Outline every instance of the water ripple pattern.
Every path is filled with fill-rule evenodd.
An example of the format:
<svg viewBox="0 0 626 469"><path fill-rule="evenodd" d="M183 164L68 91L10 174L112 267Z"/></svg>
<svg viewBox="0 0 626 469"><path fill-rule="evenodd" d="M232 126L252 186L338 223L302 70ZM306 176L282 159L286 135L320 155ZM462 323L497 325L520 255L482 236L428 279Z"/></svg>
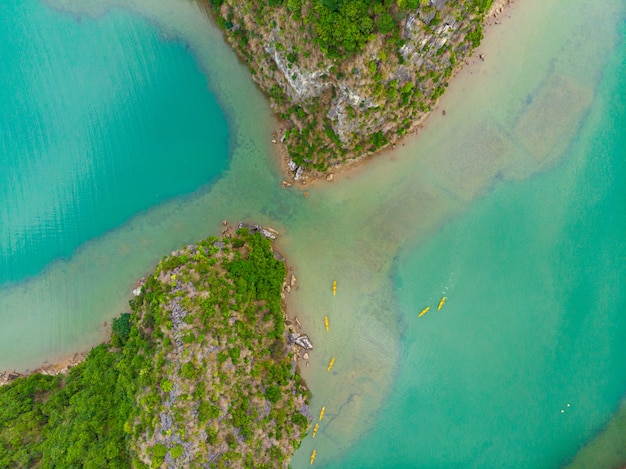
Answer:
<svg viewBox="0 0 626 469"><path fill-rule="evenodd" d="M61 14L34 1L20 2L11 0L3 4L0 19L3 71L0 75L0 265L0 283L15 282L36 274L55 259L68 257L82 243L120 225L137 213L178 195L188 194L215 179L227 166L229 141L226 121L194 59L180 42L163 41L158 29L144 20L119 11L100 17Z"/></svg>

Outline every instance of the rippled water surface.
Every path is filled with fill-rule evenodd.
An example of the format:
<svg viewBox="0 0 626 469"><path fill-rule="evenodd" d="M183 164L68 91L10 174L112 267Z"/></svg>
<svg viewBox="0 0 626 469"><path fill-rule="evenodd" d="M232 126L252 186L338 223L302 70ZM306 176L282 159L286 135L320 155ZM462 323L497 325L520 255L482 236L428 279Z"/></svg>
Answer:
<svg viewBox="0 0 626 469"><path fill-rule="evenodd" d="M52 260L69 256L82 243L120 225L137 213L172 197L191 192L212 179L227 167L228 135L225 119L194 60L182 44L163 40L157 29L146 21L118 11L99 18L64 15L36 3L8 1L2 14L3 72L0 76L1 193L0 282L15 281L38 273Z"/></svg>
<svg viewBox="0 0 626 469"><path fill-rule="evenodd" d="M33 1L21 2L10 0L1 6L0 23L3 69L0 79L0 283L27 294L25 298L10 298L2 304L2 342L8 350L0 355L3 367L32 363L48 355L85 346L84 338L93 343L96 328L92 311L99 308L90 291L84 301L76 301L76 291L101 282L99 277L74 279L63 274L48 276L49 263L68 258L84 243L122 225L133 216L168 199L194 191L215 179L228 165L228 132L225 118L194 58L181 42L165 40L160 31L146 20L118 10L100 17L64 14ZM46 278L52 285L42 294L22 290L19 282Z"/></svg>

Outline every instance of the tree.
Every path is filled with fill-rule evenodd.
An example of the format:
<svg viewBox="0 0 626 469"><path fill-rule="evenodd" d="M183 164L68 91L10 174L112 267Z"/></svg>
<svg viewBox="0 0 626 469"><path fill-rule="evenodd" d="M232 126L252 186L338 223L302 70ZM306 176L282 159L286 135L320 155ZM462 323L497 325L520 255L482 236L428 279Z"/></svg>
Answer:
<svg viewBox="0 0 626 469"><path fill-rule="evenodd" d="M114 347L120 347L124 345L128 339L130 333L131 325L131 318L129 313L122 313L119 318L114 318L112 322L111 343Z"/></svg>
<svg viewBox="0 0 626 469"><path fill-rule="evenodd" d="M378 16L376 23L378 30L381 34L387 34L391 32L395 29L396 25L394 19L389 13L385 12Z"/></svg>
<svg viewBox="0 0 626 469"><path fill-rule="evenodd" d="M281 398L281 392L279 387L272 385L267 387L265 393L266 397L271 403L275 403L279 401Z"/></svg>

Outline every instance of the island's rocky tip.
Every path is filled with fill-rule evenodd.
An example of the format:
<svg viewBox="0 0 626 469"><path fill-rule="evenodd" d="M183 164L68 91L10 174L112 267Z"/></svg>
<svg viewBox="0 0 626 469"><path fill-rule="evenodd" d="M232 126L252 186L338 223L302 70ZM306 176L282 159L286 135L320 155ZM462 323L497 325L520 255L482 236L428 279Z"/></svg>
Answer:
<svg viewBox="0 0 626 469"><path fill-rule="evenodd" d="M257 0L216 0L210 2L216 21L222 28L227 39L251 70L253 79L268 96L272 107L282 121L280 127L271 134L271 142L281 148L287 178L283 182L284 188L295 182L302 184L325 178L327 174L386 148L392 148L398 140L420 128L424 119L434 109L452 77L480 43L483 36L483 26L487 18L497 18L509 0L450 0L383 2L379 0L344 2L313 2L301 0L286 2L268 2Z"/></svg>

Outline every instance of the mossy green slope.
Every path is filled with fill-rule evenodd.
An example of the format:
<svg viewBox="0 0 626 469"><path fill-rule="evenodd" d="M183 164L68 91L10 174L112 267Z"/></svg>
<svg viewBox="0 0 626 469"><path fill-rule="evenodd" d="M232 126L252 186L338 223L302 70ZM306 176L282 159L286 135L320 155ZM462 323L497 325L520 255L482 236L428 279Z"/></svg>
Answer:
<svg viewBox="0 0 626 469"><path fill-rule="evenodd" d="M153 274L147 278L140 295L131 302L133 310L114 321L111 341L94 348L84 362L72 369L68 375L55 377L32 375L0 388L0 467L160 467L167 463L171 467L285 467L308 427L306 408L307 391L300 381L285 337L280 295L285 275L284 263L275 258L269 240L242 229L233 240L212 238L182 249L163 259Z"/></svg>

